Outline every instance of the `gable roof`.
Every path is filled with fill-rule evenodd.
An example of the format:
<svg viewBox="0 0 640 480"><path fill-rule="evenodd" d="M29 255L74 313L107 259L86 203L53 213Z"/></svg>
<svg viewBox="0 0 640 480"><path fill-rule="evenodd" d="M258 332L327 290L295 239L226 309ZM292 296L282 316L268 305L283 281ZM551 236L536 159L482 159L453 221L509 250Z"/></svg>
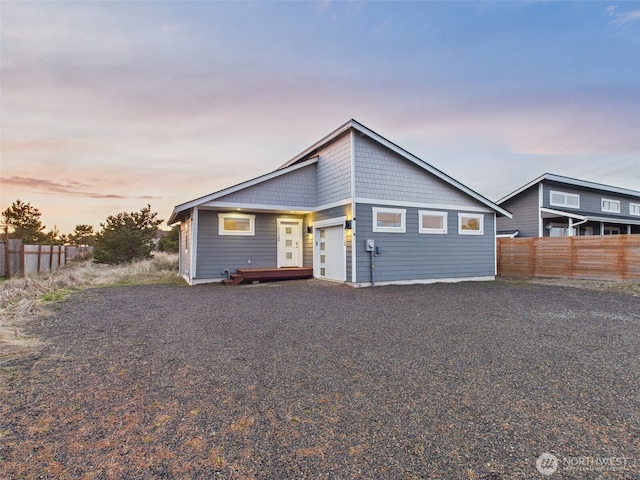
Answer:
<svg viewBox="0 0 640 480"><path fill-rule="evenodd" d="M466 186L414 155L353 119L351 119L273 171L266 174L213 193L176 206L167 223L170 225L178 220L182 213L192 208L215 199L272 179L312 164L318 161L318 153L323 147L352 130L366 136L428 172L448 184L458 189L499 214L511 218L511 213L485 197Z"/></svg>
<svg viewBox="0 0 640 480"><path fill-rule="evenodd" d="M511 213L500 207L495 203L466 186L394 143L373 131L354 119L351 119L323 138L284 164L279 168L285 168L303 160L310 155L316 155L321 148L352 129L363 135L368 137L421 168L435 176L446 183L462 191L476 200L500 214L511 218Z"/></svg>
<svg viewBox="0 0 640 480"><path fill-rule="evenodd" d="M548 173L542 175L495 202L499 205L512 198L533 186L544 181L551 181L577 187L581 187L604 192L625 195L640 198L640 191L636 191L628 189L582 180L564 176Z"/></svg>
<svg viewBox="0 0 640 480"><path fill-rule="evenodd" d="M318 157L313 157L290 167L282 168L240 183L184 203L176 206L167 222L169 226L179 220L180 214L192 208L241 190L267 181L292 172L313 164L318 161Z"/></svg>

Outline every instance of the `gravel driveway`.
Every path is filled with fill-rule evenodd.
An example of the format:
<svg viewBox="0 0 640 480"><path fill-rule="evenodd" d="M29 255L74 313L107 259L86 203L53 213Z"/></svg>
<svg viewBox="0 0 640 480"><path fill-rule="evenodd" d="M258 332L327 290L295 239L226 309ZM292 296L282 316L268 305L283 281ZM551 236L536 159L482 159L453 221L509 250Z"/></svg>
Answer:
<svg viewBox="0 0 640 480"><path fill-rule="evenodd" d="M40 354L3 370L8 385L0 400L0 464L8 478L189 479L200 478L427 479L640 479L640 299L634 296L561 287L504 282L468 283L359 289L311 280L231 287L166 285L93 289L75 294L29 328L47 342Z"/></svg>

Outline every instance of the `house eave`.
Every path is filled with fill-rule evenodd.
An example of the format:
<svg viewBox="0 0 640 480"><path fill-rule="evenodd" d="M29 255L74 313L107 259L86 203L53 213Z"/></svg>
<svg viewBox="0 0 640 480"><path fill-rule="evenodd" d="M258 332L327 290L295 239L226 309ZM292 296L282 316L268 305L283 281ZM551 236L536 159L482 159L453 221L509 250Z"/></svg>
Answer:
<svg viewBox="0 0 640 480"><path fill-rule="evenodd" d="M572 178L548 173L546 173L531 181L495 202L499 205L516 196L535 185L545 181L560 183L576 187L586 188L590 190L622 195L640 199L640 192L628 189Z"/></svg>
<svg viewBox="0 0 640 480"><path fill-rule="evenodd" d="M313 157L302 162L288 167L279 169L224 189L179 205L175 207L167 223L169 226L178 221L184 215L179 215L193 208L210 202L216 199L281 176L288 173L304 168L317 162L319 158Z"/></svg>
<svg viewBox="0 0 640 480"><path fill-rule="evenodd" d="M512 218L512 214L505 209L429 164L423 160L353 119L351 119L304 151L299 154L284 164L281 168L285 168L295 164L311 154L315 153L323 147L341 136L350 130L353 130L368 137L421 168L425 170L448 184L462 191L466 194L493 210L500 216Z"/></svg>

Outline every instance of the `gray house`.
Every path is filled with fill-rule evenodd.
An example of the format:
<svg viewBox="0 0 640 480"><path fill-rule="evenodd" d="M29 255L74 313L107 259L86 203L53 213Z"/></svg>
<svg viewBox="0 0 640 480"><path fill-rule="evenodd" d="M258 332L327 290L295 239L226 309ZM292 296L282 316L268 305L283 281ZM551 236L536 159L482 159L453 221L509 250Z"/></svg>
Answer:
<svg viewBox="0 0 640 480"><path fill-rule="evenodd" d="M496 273L496 216L510 216L509 212L354 120L350 120L272 172L175 207L168 224L180 223L180 273L189 284L221 281L240 269L281 269L305 267L317 278L343 282L356 286L452 281L493 279Z"/></svg>
<svg viewBox="0 0 640 480"><path fill-rule="evenodd" d="M640 234L640 192L547 173L537 178L499 200L496 203L513 214L511 218L502 217L497 219L498 236L523 237L572 236L626 234Z"/></svg>

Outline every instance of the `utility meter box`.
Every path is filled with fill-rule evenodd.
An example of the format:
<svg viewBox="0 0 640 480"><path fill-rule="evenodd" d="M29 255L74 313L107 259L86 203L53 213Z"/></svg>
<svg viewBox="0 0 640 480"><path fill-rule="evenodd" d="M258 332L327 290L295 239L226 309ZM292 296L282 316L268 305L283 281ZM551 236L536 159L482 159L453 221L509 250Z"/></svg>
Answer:
<svg viewBox="0 0 640 480"><path fill-rule="evenodd" d="M371 239L367 239L366 242L366 251L375 251L375 240Z"/></svg>

